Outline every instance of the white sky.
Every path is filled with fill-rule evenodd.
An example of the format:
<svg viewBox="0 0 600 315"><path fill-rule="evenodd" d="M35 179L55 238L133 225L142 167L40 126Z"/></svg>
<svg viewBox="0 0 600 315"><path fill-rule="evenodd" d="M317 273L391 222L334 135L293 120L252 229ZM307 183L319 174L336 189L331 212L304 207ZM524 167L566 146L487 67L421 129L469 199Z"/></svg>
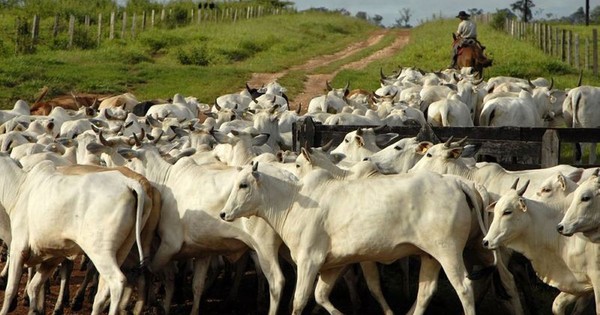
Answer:
<svg viewBox="0 0 600 315"><path fill-rule="evenodd" d="M515 2L516 0L437 0L325 0L290 0L295 3L295 7L299 10L304 10L313 7L325 7L329 9L335 9L344 8L354 15L360 11L365 11L370 17L378 14L383 17L382 24L388 26L394 24L396 19L400 16L400 10L404 8L409 8L412 14L409 23L415 26L420 22L431 18L434 14L437 16L442 15L448 17L454 17L462 10L467 11L471 8L481 9L485 12L493 13L498 9L510 8L510 4ZM535 7L533 8L534 18L546 18L546 14L551 13L556 17L560 17L569 15L576 11L579 7L585 6L585 0L533 0ZM590 0L590 10L596 6L600 5L600 0Z"/></svg>

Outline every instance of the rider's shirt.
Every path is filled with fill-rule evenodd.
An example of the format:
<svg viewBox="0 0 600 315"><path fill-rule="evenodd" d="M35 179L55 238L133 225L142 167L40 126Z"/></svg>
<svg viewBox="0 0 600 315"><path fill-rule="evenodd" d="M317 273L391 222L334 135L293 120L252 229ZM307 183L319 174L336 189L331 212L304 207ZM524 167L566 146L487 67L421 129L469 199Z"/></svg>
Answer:
<svg viewBox="0 0 600 315"><path fill-rule="evenodd" d="M457 32L456 34L463 38L471 38L476 39L477 37L477 32L475 23L469 20L463 20L458 26Z"/></svg>

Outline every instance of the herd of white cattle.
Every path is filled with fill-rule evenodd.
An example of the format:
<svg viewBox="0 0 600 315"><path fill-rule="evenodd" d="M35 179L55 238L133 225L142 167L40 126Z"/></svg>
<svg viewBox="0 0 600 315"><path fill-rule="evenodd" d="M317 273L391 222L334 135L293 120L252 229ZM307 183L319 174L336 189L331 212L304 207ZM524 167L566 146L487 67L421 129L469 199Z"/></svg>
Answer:
<svg viewBox="0 0 600 315"><path fill-rule="evenodd" d="M127 306L133 291L137 292L134 313L145 313L155 276L165 288L161 306L168 315L173 295L177 261L192 262L194 299L191 314L198 314L208 271L217 256L234 262L249 251L269 285L269 315L277 314L286 280L278 262L281 254L296 266L296 282L291 313L300 315L314 290L315 301L333 315L341 312L328 300L331 289L349 264L359 263L370 291L386 314L393 314L381 291L377 263L389 263L411 256L420 258L418 294L410 312L423 315L435 291L441 269L458 295L465 314L475 314L474 276L478 271L493 270L507 294L498 300L515 315L524 313L515 281L506 265L513 250L527 256L540 279L561 291L552 304L552 313L561 314L575 301L595 301L595 313L600 314L600 178L597 170L565 165L526 171L509 171L494 163L476 163L477 146L469 145L467 139L438 142L428 126L600 127L600 87L580 86L563 91L553 87L553 80L501 77L479 80L468 74L449 70L430 73L407 67L391 75L381 74L381 87L373 92L327 86L324 94L313 98L306 109L291 110L283 87L276 82L219 97L210 105L176 94L171 101L146 107L143 117L132 113L139 101L130 93L102 100L97 106L74 111L56 107L46 116L33 116L27 102L19 99L12 110L0 110L0 238L8 247L8 260L0 276L6 279L5 296L0 315L7 314L16 298L23 267L34 268L35 274L28 282L27 291L31 313L44 313L44 284L57 268L85 253L101 277L91 313L100 314L109 306L109 314L117 314ZM327 125L373 125L348 133L340 144L291 151L292 124L308 116ZM396 133L380 133L376 126L422 126L418 136L400 139ZM134 282L124 271L144 269ZM64 306L60 298L54 310L59 313Z"/></svg>

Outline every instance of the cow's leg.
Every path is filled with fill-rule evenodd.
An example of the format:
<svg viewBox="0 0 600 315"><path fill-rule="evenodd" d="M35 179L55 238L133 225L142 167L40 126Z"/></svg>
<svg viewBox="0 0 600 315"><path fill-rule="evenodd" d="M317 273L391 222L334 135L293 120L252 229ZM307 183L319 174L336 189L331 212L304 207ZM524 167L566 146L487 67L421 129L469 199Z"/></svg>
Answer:
<svg viewBox="0 0 600 315"><path fill-rule="evenodd" d="M55 315L63 314L65 305L69 303L69 294L70 296L69 287L69 282L74 263L68 259L64 259L61 263L60 270L60 287L59 292L56 303L53 313Z"/></svg>
<svg viewBox="0 0 600 315"><path fill-rule="evenodd" d="M346 284L350 298L351 304L353 305L354 313L361 308L362 300L361 302L360 296L358 290L358 283L360 276L358 273L358 270L354 269L355 266L349 266L343 274L343 278Z"/></svg>
<svg viewBox="0 0 600 315"><path fill-rule="evenodd" d="M11 244L10 255L8 261L10 265L5 292L5 296L0 314L2 315L6 315L11 307L11 305L16 297L20 280L22 274L24 258L28 253L28 249L24 246L20 246L16 245L19 241L13 240Z"/></svg>
<svg viewBox="0 0 600 315"><path fill-rule="evenodd" d="M577 296L563 292L560 292L556 298L554 300L552 306L552 313L555 315L564 315L566 310L567 306L573 303L577 300Z"/></svg>
<svg viewBox="0 0 600 315"><path fill-rule="evenodd" d="M163 300L163 310L164 314L169 314L172 301L175 289L175 262L171 262L166 266L160 274L161 281L164 285L164 289L165 293Z"/></svg>
<svg viewBox="0 0 600 315"><path fill-rule="evenodd" d="M254 248L261 269L268 282L269 286L270 301L268 315L276 315L285 284L285 279L279 263L279 252L282 242L280 238L271 229L270 234L265 233L269 241L265 239L264 242L259 242L250 247Z"/></svg>
<svg viewBox="0 0 600 315"><path fill-rule="evenodd" d="M294 296L292 315L301 315L307 303L309 297L313 288L315 279L322 263L311 260L311 257L303 256L305 257L300 256L298 260L297 271L297 279Z"/></svg>
<svg viewBox="0 0 600 315"><path fill-rule="evenodd" d="M74 298L72 300L71 304L71 308L73 311L77 311L81 310L85 296L85 292L88 286L97 272L92 262L86 259L87 263L86 273L82 282L79 286Z"/></svg>
<svg viewBox="0 0 600 315"><path fill-rule="evenodd" d="M437 287L439 273L441 266L438 261L426 255L422 255L419 275L419 284L417 297L408 314L423 314L425 311Z"/></svg>
<svg viewBox="0 0 600 315"><path fill-rule="evenodd" d="M28 294L30 301L30 314L45 314L44 307L44 284L48 279L52 273L55 268L59 265L62 259L60 258L58 259L54 259L44 262L39 265L35 274L32 278L27 288Z"/></svg>
<svg viewBox="0 0 600 315"><path fill-rule="evenodd" d="M465 315L475 315L474 295L471 280L467 277L468 275L462 257L462 250L458 250L458 248L454 248L436 257L441 265L449 281L454 288L462 304Z"/></svg>
<svg viewBox="0 0 600 315"><path fill-rule="evenodd" d="M105 251L97 253L95 252L88 253L89 258L93 261L96 268L100 276L110 291L110 302L109 315L116 315L118 312L120 303L126 282L126 278L121 271L114 255ZM100 312L103 297L105 294L100 286L95 298L93 308L93 314L99 314L96 312Z"/></svg>
<svg viewBox="0 0 600 315"><path fill-rule="evenodd" d="M501 284L506 291L506 292L510 297L509 302L513 311L515 315L520 315L524 314L524 310L520 300L519 293L516 283L512 274L507 267L508 260L510 259L511 252L504 248L493 251L497 261L496 267L500 278Z"/></svg>
<svg viewBox="0 0 600 315"><path fill-rule="evenodd" d="M138 298L135 304L133 311L133 315L138 315L142 314L146 304L147 304L148 298L149 287L151 286L151 274L146 270L140 275L139 275L137 280Z"/></svg>
<svg viewBox="0 0 600 315"><path fill-rule="evenodd" d="M194 271L192 283L193 293L193 304L191 313L192 315L199 314L199 309L201 298L203 291L208 269L210 265L211 259L211 255L206 257L196 258L194 261Z"/></svg>
<svg viewBox="0 0 600 315"><path fill-rule="evenodd" d="M380 277L378 268L376 262L364 262L360 264L368 287L372 295L377 301L381 307L385 315L393 315L393 312L387 303L381 289Z"/></svg>
<svg viewBox="0 0 600 315"><path fill-rule="evenodd" d="M341 272L347 270L344 266L342 267L334 268L332 269L322 270L318 278L315 291L315 299L317 303L327 310L329 314L343 314L329 301L329 296Z"/></svg>

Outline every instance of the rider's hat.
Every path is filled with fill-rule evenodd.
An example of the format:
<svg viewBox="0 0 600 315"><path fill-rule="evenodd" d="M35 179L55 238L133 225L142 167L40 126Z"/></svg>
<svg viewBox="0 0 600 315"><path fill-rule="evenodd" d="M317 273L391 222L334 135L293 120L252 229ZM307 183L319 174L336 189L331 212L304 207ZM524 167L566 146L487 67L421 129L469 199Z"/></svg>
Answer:
<svg viewBox="0 0 600 315"><path fill-rule="evenodd" d="M464 11L460 11L458 15L455 17L460 18L468 18L471 16Z"/></svg>

